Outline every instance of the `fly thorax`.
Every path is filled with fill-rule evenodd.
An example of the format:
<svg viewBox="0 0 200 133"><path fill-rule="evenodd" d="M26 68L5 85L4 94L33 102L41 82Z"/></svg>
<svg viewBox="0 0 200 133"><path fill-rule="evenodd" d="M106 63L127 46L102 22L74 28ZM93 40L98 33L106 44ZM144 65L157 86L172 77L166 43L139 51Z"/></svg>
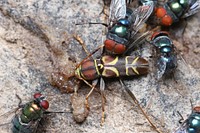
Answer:
<svg viewBox="0 0 200 133"><path fill-rule="evenodd" d="M181 9L178 8L182 8L180 6L180 4L176 3L173 2L175 1L170 1L172 2L169 2L164 5L164 10L165 8L166 12L171 18L173 22L174 24L174 22L178 22L180 17L183 13L181 10L181 12L177 12ZM172 8L174 9L171 9Z"/></svg>
<svg viewBox="0 0 200 133"><path fill-rule="evenodd" d="M175 13L177 17L181 17L184 11L184 9L180 3L178 2L180 1L172 1L174 2L170 2L169 5L169 6L174 13Z"/></svg>
<svg viewBox="0 0 200 133"><path fill-rule="evenodd" d="M126 26L124 27L130 28L131 24L129 20L125 18L121 19L120 18L117 22L117 25Z"/></svg>
<svg viewBox="0 0 200 133"><path fill-rule="evenodd" d="M167 46L170 47L172 47L173 44L171 40L168 36L160 36L156 37L154 40L153 38L153 43L155 46L159 48Z"/></svg>
<svg viewBox="0 0 200 133"><path fill-rule="evenodd" d="M162 53L166 53L168 56L172 51L173 50L172 47L168 46L164 46L160 48L160 52Z"/></svg>
<svg viewBox="0 0 200 133"><path fill-rule="evenodd" d="M40 118L42 114L42 111L38 104L37 105L34 101L32 102L31 102L27 104L25 104L27 105L23 108L21 117L20 117L22 122L25 123L27 123L33 120L36 120Z"/></svg>
<svg viewBox="0 0 200 133"><path fill-rule="evenodd" d="M129 34L128 32L128 28L126 26L120 25L116 25L112 27L110 32L115 34L119 37L123 38L127 38Z"/></svg>

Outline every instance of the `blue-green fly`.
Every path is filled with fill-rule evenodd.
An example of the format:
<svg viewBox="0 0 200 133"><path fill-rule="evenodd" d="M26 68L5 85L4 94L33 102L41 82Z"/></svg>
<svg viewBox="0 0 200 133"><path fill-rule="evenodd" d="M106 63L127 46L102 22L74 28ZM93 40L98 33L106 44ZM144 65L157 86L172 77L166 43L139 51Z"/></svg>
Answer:
<svg viewBox="0 0 200 133"><path fill-rule="evenodd" d="M174 133L200 133L200 106L197 106L193 108L192 112L189 116L182 124Z"/></svg>

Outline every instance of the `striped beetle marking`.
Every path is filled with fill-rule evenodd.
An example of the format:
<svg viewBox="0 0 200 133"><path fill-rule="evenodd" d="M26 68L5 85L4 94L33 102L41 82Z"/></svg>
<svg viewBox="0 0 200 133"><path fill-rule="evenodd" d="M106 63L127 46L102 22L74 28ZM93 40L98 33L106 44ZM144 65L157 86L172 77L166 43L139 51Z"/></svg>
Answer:
<svg viewBox="0 0 200 133"><path fill-rule="evenodd" d="M109 78L126 76L130 76L146 74L148 73L149 66L148 61L143 58L139 57L129 56L122 57L116 56L117 57L107 55L105 56L101 57L103 58L92 60L94 59L89 59L83 62L75 71L75 73L76 77L85 79L86 80L94 80L101 77L105 77Z"/></svg>
<svg viewBox="0 0 200 133"><path fill-rule="evenodd" d="M85 99L85 105L89 110L88 99L98 82L98 81L100 77L100 89L102 100L102 119L101 123L105 122L104 121L104 103L105 105L104 98L105 97L104 95L105 83L102 77L111 78L126 76L130 76L146 74L148 73L149 67L148 61L143 58L139 57L129 56L121 57L115 56L117 57L107 55L106 56L102 56L100 59L89 59L82 61L76 69L75 72L75 76L83 81L92 88L88 94ZM90 83L89 84L87 80L92 80L92 86Z"/></svg>
<svg viewBox="0 0 200 133"><path fill-rule="evenodd" d="M85 105L88 111L89 109L88 99L91 94L95 88L96 84L97 85L98 81L100 81L100 89L102 105L102 117L101 124L103 124L105 116L104 114L105 106L104 107L105 101L105 94L104 96L105 83L103 79L104 78L126 77L138 75L147 74L149 70L149 64L147 60L141 57L133 56L117 56L105 55L98 59L93 59L88 57L90 57L101 48L102 48L102 44L101 46L92 52L93 53L89 53L86 51L88 50L84 49L86 53L88 53L88 56L77 65L75 70L73 74L68 76L68 79L75 76L77 78L83 81L89 86L92 87L90 91L87 95L85 99ZM158 133L161 133L157 127L153 124L148 116L140 105L136 97L135 96L124 83L123 83L121 79L120 82L122 86L127 92L132 99L133 101L138 107L149 123ZM85 46L84 43L81 43L80 39L77 39L77 35L73 37L83 46ZM142 36L137 40L141 40L144 36ZM88 80L92 81L92 86L88 81ZM127 49L127 51L131 50L132 49Z"/></svg>

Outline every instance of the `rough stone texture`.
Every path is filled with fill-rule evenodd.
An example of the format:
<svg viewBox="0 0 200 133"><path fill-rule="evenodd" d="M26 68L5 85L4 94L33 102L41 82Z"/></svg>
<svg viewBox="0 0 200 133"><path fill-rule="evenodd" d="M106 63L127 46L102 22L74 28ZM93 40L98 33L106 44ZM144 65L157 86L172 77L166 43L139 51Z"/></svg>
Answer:
<svg viewBox="0 0 200 133"><path fill-rule="evenodd" d="M128 133L132 132L143 133L154 133L155 131L149 124L138 108L133 103L121 86L118 80L106 80L106 119L104 125L100 127L101 115L101 96L95 91L89 99L91 107L89 115L84 123L78 124L73 120L73 116L70 112L71 107L70 102L70 94L63 94L57 89L51 86L49 81L51 74L58 67L64 68L67 74L72 73L76 63L80 62L86 55L78 42L73 39L72 34L78 34L84 41L87 45L87 49L91 52L98 46L102 44L102 41L105 37L105 27L98 25L85 25L75 26L74 23L92 22L106 22L104 15L99 15L103 8L103 2L100 0L56 0L52 1L46 0L16 0L0 0L0 7L0 77L1 81L0 83L1 89L0 114L5 114L0 117L0 123L8 123L14 114L10 112L18 106L18 100L15 94L19 94L24 104L32 99L32 95L37 91L42 91L47 97L50 103L50 111L65 111L70 113L56 114L48 114L38 127L38 133L54 133L52 132L63 133L70 132L77 133L84 132L93 133L91 132L100 133L105 132L116 133L120 132ZM176 83L174 79L169 79L159 82L155 80L153 72L146 76L125 80L125 83L136 96L153 122L164 133L172 132L179 126L178 122L180 117L177 113L178 110L186 119L191 111L190 99L194 105L200 105L199 87L200 83L199 70L200 66L199 62L200 30L200 13L188 18L188 25L182 37L174 38L174 43L179 53L178 67L175 74ZM84 84L78 92L81 96L86 96L90 89ZM0 126L0 132L5 133L10 132L11 124ZM180 55L186 60L187 64L184 63ZM149 60L153 63L153 58Z"/></svg>

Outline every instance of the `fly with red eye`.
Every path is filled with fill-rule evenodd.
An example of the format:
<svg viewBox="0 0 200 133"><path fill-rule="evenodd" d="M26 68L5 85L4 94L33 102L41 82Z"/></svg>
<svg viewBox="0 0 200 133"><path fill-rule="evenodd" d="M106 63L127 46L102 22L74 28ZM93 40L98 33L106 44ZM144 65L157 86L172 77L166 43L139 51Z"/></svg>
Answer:
<svg viewBox="0 0 200 133"><path fill-rule="evenodd" d="M151 2L147 5L139 6L138 8L134 8L128 7L132 0L111 0L110 7L109 20L108 24L102 23L87 23L90 24L101 24L105 26L106 26L108 31L106 35L106 39L104 42L104 48L107 53L115 55L121 55L126 53L141 43L141 38L143 38L142 42L143 40L144 42L145 38L148 34L142 35L138 37L138 35L136 35L143 25L147 20L152 13L154 8L154 4L155 3ZM75 25L79 25L81 24L77 24Z"/></svg>
<svg viewBox="0 0 200 133"><path fill-rule="evenodd" d="M106 37L107 37L105 41L104 42L104 47L107 52L113 54L123 54L127 52L127 49L130 49L138 45L136 34L140 30L142 26L146 21L149 17L153 11L154 5L153 1L147 5L139 6L140 7L134 9L127 6L130 2L131 1L121 0L112 0L110 6L109 22L108 27L108 31Z"/></svg>
<svg viewBox="0 0 200 133"><path fill-rule="evenodd" d="M34 96L34 100L31 101L22 106L22 108L21 113L15 115L15 116L12 121L13 126L12 128L12 132L15 133L22 133L20 132L27 133L35 133L36 130L39 122L45 112L49 107L49 103L41 93L35 93Z"/></svg>
<svg viewBox="0 0 200 133"><path fill-rule="evenodd" d="M158 21L158 23L164 26L170 26L174 23L178 22L181 18L186 18L196 13L200 10L200 0L170 0L165 3L159 3L158 1L152 0L151 2L155 1L154 2L154 5L158 5L155 8L154 15L151 16L154 16ZM147 0L140 0L140 4L141 3L144 5L148 4L150 2Z"/></svg>
<svg viewBox="0 0 200 133"><path fill-rule="evenodd" d="M157 68L157 79L159 79L164 75L169 75L173 74L175 70L177 67L177 57L175 52L175 48L173 42L170 37L168 33L169 32L163 31L159 31L161 32L154 32L154 33L151 38L151 44L155 46L156 50L156 52L158 56L156 64Z"/></svg>

